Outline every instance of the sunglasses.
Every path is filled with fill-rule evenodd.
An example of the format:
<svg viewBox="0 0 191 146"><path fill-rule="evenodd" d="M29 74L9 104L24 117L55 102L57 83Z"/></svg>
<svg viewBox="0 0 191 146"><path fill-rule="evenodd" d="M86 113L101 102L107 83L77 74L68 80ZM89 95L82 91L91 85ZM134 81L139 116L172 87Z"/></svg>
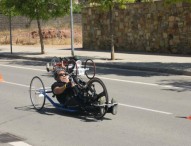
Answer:
<svg viewBox="0 0 191 146"><path fill-rule="evenodd" d="M62 76L64 77L68 75L69 74L63 74L65 73L61 74L58 74L59 77Z"/></svg>

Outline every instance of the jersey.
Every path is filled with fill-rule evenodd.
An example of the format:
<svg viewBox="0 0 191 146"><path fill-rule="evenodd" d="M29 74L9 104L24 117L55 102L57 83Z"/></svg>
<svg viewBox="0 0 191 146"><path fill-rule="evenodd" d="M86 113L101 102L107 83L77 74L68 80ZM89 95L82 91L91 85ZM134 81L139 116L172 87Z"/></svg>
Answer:
<svg viewBox="0 0 191 146"><path fill-rule="evenodd" d="M66 88L64 92L60 94L56 94L53 92L54 95L56 95L57 100L61 103L64 104L66 100L67 93L67 89ZM63 82L56 82L54 83L53 83L51 87L52 91L57 87L61 87L65 85L67 83Z"/></svg>
<svg viewBox="0 0 191 146"><path fill-rule="evenodd" d="M56 94L53 92L57 99L59 103L72 105L76 105L77 103L75 99L74 100L74 96L76 96L77 92L76 93L76 88L74 87L70 87L70 86L66 88L63 93L59 94ZM54 83L53 83L51 87L52 91L57 87L61 87L65 85L67 83L63 82L56 82Z"/></svg>

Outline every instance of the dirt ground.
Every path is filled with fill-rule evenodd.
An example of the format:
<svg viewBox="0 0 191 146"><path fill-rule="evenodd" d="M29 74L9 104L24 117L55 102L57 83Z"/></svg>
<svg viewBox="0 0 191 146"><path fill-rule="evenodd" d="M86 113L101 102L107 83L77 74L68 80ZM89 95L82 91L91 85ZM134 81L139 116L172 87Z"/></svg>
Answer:
<svg viewBox="0 0 191 146"><path fill-rule="evenodd" d="M71 42L71 31L70 27L66 26L65 27L59 28L50 27L42 28L42 32L45 46L46 45L69 45ZM29 29L20 29L12 30L12 43L16 45L38 45L40 41L37 28L31 28L33 29L27 28ZM82 29L81 25L74 25L74 44L77 45L82 43ZM0 44L2 45L9 44L10 42L10 31L1 31L0 34Z"/></svg>

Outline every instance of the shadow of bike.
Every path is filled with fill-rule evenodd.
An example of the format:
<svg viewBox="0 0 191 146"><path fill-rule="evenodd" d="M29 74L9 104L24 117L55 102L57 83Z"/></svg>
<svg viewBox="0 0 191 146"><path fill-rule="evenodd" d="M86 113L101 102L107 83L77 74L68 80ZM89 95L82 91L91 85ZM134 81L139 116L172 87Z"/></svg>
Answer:
<svg viewBox="0 0 191 146"><path fill-rule="evenodd" d="M50 104L45 104L44 108L43 109L39 111L35 110L33 106L31 105L23 106L19 107L15 107L16 110L19 110L33 112L38 112L39 114L48 115L46 116L56 115L54 114L58 115L65 116L73 118L79 119L84 122L99 122L105 120L112 120L109 118L104 117L100 120L95 119L94 116L88 113L82 112L78 111L80 112L69 112L61 110L55 108Z"/></svg>

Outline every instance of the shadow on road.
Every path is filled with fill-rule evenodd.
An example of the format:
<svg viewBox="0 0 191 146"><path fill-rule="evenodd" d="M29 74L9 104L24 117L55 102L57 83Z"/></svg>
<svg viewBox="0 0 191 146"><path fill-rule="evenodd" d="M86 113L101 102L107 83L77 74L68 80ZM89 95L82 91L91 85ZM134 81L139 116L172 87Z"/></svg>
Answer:
<svg viewBox="0 0 191 146"><path fill-rule="evenodd" d="M117 71L116 73L116 69L114 70L110 69L110 70L103 69L99 69L99 74L112 74L130 76L141 76L145 77L156 76L167 76L169 75L164 73L173 73L173 69L177 71L178 70L181 72L176 74L181 74L182 69L183 70L187 70L191 69L191 63L161 63L160 61L158 62L124 62L119 60L116 65L113 63L107 62L109 63L103 66L105 68L109 66L115 66L115 68L120 69L122 69L127 68L131 70L145 71L149 71L151 72L139 73L132 72L134 73L128 73L125 71ZM25 60L15 59L8 64L16 64L25 66L29 65L36 66L46 66L46 63L51 61L51 57L38 58L38 55L36 55L34 59L30 60ZM92 58L93 60L95 59L93 58ZM162 74L163 73L165 74Z"/></svg>
<svg viewBox="0 0 191 146"><path fill-rule="evenodd" d="M112 120L109 118L104 117L102 120L98 120L96 119L91 115L81 112L68 112L54 108L51 104L45 104L45 106L42 110L38 111L36 111L32 105L25 106L19 107L15 107L16 110L28 111L33 112L38 112L39 114L48 115L46 116L56 115L54 114L58 115L65 116L73 118L79 119L84 122L99 122L103 120Z"/></svg>
<svg viewBox="0 0 191 146"><path fill-rule="evenodd" d="M137 77L135 76L142 77L146 77L161 76L171 76L168 74L156 72L147 72L143 70L120 70L120 68L116 70L117 69L111 69L113 68L108 69L102 68L97 68L96 73L100 75L111 75L126 76L133 76Z"/></svg>
<svg viewBox="0 0 191 146"><path fill-rule="evenodd" d="M46 62L43 61L31 60L15 59L10 61L10 59L6 58L4 59L4 63L7 59L8 64L11 65L15 65L30 66L46 66ZM1 59L0 61L1 63Z"/></svg>
<svg viewBox="0 0 191 146"><path fill-rule="evenodd" d="M191 116L186 116L188 117L184 116L176 116L176 118L186 119L187 120L191 120Z"/></svg>
<svg viewBox="0 0 191 146"><path fill-rule="evenodd" d="M168 86L172 86L176 88L170 89L163 89L165 90L174 91L178 92L191 91L191 81L176 80L161 80L159 84L159 85Z"/></svg>

